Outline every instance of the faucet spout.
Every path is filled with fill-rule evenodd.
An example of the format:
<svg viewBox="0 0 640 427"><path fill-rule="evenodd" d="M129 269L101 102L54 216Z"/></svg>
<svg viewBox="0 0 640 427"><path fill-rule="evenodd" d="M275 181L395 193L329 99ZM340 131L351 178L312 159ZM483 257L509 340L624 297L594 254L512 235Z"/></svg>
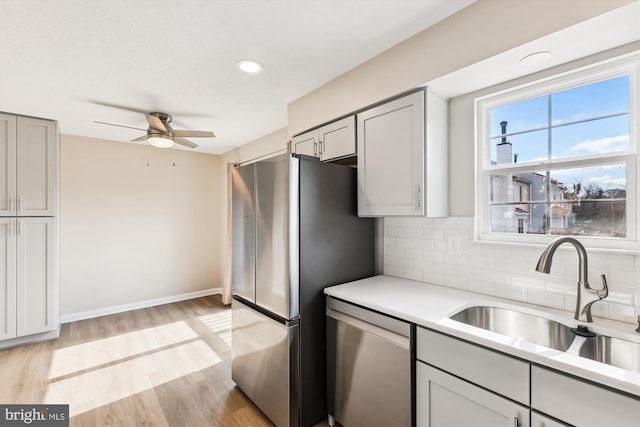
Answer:
<svg viewBox="0 0 640 427"><path fill-rule="evenodd" d="M566 236L562 236L552 241L545 249L541 255L536 266L536 271L549 274L550 272L553 256L558 247L564 243L568 243L574 246L578 253L579 269L577 288L577 295L576 308L574 318L581 321L592 322L591 307L593 303L605 298L608 296L608 288L605 276L602 274L603 288L598 290L594 289L589 285L588 278L588 260L586 250L581 242L572 237Z"/></svg>

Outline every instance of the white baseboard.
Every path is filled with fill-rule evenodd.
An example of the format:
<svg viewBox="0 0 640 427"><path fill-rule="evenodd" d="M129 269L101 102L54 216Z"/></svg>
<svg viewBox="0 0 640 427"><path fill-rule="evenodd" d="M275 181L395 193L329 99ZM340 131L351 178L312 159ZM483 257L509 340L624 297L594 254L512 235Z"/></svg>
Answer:
<svg viewBox="0 0 640 427"><path fill-rule="evenodd" d="M66 323L98 317L144 308L192 299L222 293L222 288L213 288L205 290L183 294L126 304L71 314L63 315L60 318L60 323Z"/></svg>

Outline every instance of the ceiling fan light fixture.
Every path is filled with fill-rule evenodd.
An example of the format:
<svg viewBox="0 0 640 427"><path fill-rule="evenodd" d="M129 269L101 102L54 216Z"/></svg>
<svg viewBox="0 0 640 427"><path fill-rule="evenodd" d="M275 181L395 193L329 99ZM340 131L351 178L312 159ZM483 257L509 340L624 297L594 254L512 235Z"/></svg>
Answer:
<svg viewBox="0 0 640 427"><path fill-rule="evenodd" d="M264 68L261 63L255 60L249 59L243 59L238 61L236 65L239 70L246 73L252 74L256 74L262 72Z"/></svg>
<svg viewBox="0 0 640 427"><path fill-rule="evenodd" d="M173 138L169 135L156 134L147 138L148 143L154 147L163 148L168 148L173 146L174 142Z"/></svg>

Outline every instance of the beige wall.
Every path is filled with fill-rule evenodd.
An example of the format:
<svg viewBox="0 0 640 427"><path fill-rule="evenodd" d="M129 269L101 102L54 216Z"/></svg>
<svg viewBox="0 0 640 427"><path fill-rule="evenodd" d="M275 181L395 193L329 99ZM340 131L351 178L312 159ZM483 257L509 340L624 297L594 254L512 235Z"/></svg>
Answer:
<svg viewBox="0 0 640 427"><path fill-rule="evenodd" d="M166 150L141 145L62 135L60 167L60 292L61 316L184 294L220 287L219 245L220 237L220 157L174 149Z"/></svg>
<svg viewBox="0 0 640 427"><path fill-rule="evenodd" d="M477 2L435 25L421 32L289 104L288 113L288 123L289 135L296 135L306 130L390 97L423 85L432 80L467 66L626 4L633 0L478 0Z"/></svg>

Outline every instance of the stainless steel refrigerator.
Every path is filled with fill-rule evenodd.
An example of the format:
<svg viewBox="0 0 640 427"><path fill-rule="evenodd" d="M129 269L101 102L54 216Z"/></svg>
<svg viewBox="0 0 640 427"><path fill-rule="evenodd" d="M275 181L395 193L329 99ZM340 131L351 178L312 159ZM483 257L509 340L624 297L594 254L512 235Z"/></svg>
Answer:
<svg viewBox="0 0 640 427"><path fill-rule="evenodd" d="M374 275L373 219L357 217L357 193L356 171L348 166L324 163L308 157L285 154L234 169L232 176L232 203L233 257L232 282L234 294L232 304L232 378L241 390L279 427L309 427L326 417L326 376L325 287Z"/></svg>

